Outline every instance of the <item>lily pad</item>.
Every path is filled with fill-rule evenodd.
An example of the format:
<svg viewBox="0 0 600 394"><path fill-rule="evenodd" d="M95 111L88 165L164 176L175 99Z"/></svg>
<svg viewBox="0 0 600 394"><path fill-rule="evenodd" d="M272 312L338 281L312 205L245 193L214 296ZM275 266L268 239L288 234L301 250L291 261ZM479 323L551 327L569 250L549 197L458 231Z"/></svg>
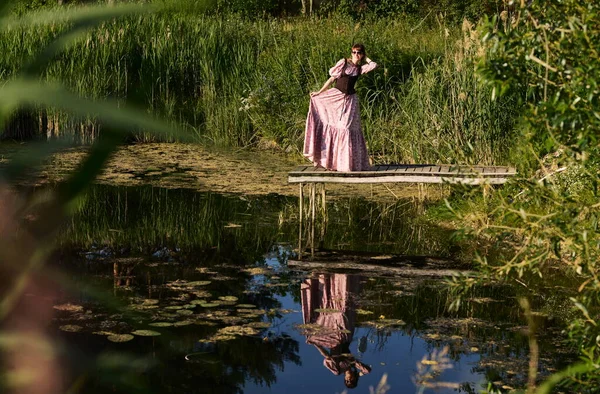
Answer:
<svg viewBox="0 0 600 394"><path fill-rule="evenodd" d="M142 305L148 306L149 305L155 305L159 303L159 300L155 299L144 299L142 303Z"/></svg>
<svg viewBox="0 0 600 394"><path fill-rule="evenodd" d="M236 307L239 308L248 309L252 308L256 308L258 306L251 304L237 304Z"/></svg>
<svg viewBox="0 0 600 394"><path fill-rule="evenodd" d="M63 325L58 328L61 330L67 332L79 332L84 328L78 325Z"/></svg>
<svg viewBox="0 0 600 394"><path fill-rule="evenodd" d="M169 322L152 322L154 323L150 323L147 325L154 327L170 327L174 325L173 323Z"/></svg>
<svg viewBox="0 0 600 394"><path fill-rule="evenodd" d="M139 336L148 336L146 337L155 336L159 336L162 334L158 332L150 330L136 330L137 331L133 331L131 334Z"/></svg>
<svg viewBox="0 0 600 394"><path fill-rule="evenodd" d="M364 324L372 326L379 329L384 328L397 327L402 326L406 324L403 320L397 319L390 319L380 318L382 319L372 321L368 321L364 323Z"/></svg>
<svg viewBox="0 0 600 394"><path fill-rule="evenodd" d="M219 297L220 300L230 302L236 302L238 299L238 297L232 296L223 296Z"/></svg>
<svg viewBox="0 0 600 394"><path fill-rule="evenodd" d="M212 297L212 294L209 292L205 290L195 290L189 294L195 295L198 298L208 298Z"/></svg>
<svg viewBox="0 0 600 394"><path fill-rule="evenodd" d="M220 341L227 341L236 339L236 335L215 335L209 338L199 340L199 342L204 343L208 343Z"/></svg>
<svg viewBox="0 0 600 394"><path fill-rule="evenodd" d="M172 306L167 306L163 309L172 310L178 310L183 309L183 306L179 305L170 305Z"/></svg>
<svg viewBox="0 0 600 394"><path fill-rule="evenodd" d="M53 308L60 311L75 312L79 312L83 311L83 306L69 303L65 303L67 304L54 305Z"/></svg>
<svg viewBox="0 0 600 394"><path fill-rule="evenodd" d="M214 322L209 320L197 320L193 323L196 325L205 326L214 326L218 324Z"/></svg>
<svg viewBox="0 0 600 394"><path fill-rule="evenodd" d="M195 323L193 322L195 321L190 320L185 320L177 322L176 322L172 325L176 327L187 326Z"/></svg>
<svg viewBox="0 0 600 394"><path fill-rule="evenodd" d="M252 327L244 326L239 326L235 325L233 326L225 327L219 330L217 334L226 335L230 335L251 336L256 335L260 332L258 330Z"/></svg>
<svg viewBox="0 0 600 394"><path fill-rule="evenodd" d="M97 335L105 336L118 335L113 332L107 331L94 331L96 332L92 332L92 334Z"/></svg>
<svg viewBox="0 0 600 394"><path fill-rule="evenodd" d="M194 287L199 287L208 285L213 282L210 281L195 281L187 283L187 286Z"/></svg>
<svg viewBox="0 0 600 394"><path fill-rule="evenodd" d="M266 313L266 311L257 309L237 309L237 312L240 313L251 315L262 315Z"/></svg>
<svg viewBox="0 0 600 394"><path fill-rule="evenodd" d="M180 309L182 310L177 310L177 314L185 316L188 316L194 314L194 312L188 309Z"/></svg>
<svg viewBox="0 0 600 394"><path fill-rule="evenodd" d="M364 315L373 314L374 312L362 309L356 309L356 313L360 315Z"/></svg>
<svg viewBox="0 0 600 394"><path fill-rule="evenodd" d="M133 339L134 337L133 335L127 334L115 334L108 336L107 339L112 342L118 343L127 342Z"/></svg>
<svg viewBox="0 0 600 394"><path fill-rule="evenodd" d="M202 307L207 308L211 308L215 307L220 306L220 303L216 303L212 302L213 303L204 303L198 304Z"/></svg>
<svg viewBox="0 0 600 394"><path fill-rule="evenodd" d="M253 268L249 268L242 270L252 275L265 275L271 273L271 270L267 268L261 267L251 267Z"/></svg>
<svg viewBox="0 0 600 394"><path fill-rule="evenodd" d="M137 309L145 310L150 309L155 309L159 308L159 305L140 305L136 307L138 308Z"/></svg>
<svg viewBox="0 0 600 394"><path fill-rule="evenodd" d="M242 324L248 321L247 319L237 316L218 316L220 317L215 317L214 320L218 320L222 323L231 325Z"/></svg>

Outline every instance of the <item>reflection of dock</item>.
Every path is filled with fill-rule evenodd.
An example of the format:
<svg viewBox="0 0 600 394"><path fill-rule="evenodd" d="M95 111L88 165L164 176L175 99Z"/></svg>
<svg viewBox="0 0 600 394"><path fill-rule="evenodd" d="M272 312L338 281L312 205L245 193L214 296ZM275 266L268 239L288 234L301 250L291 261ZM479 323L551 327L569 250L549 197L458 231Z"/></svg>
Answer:
<svg viewBox="0 0 600 394"><path fill-rule="evenodd" d="M453 260L429 256L410 256L391 254L378 254L374 253L328 250L321 250L314 253L312 261L288 260L288 266L294 268L323 271L332 271L337 272L342 271L348 273L354 271L363 274L373 274L377 275L388 274L410 277L436 278L454 275L460 272L465 273L469 267Z"/></svg>
<svg viewBox="0 0 600 394"><path fill-rule="evenodd" d="M325 183L367 184L384 183L416 183L482 185L484 196L487 188L491 185L503 184L511 177L516 175L516 168L500 166L435 165L431 164L407 164L405 165L382 165L374 166L370 171L342 172L332 171L305 165L297 167L288 173L288 183L299 183L299 255L302 260L304 232L308 232L304 248L310 248L311 256L314 256L315 244L315 225L317 221L317 212L322 219L320 224L319 239L323 241L327 220ZM308 186L308 206L305 206L305 185ZM308 219L308 226L304 228L304 217Z"/></svg>

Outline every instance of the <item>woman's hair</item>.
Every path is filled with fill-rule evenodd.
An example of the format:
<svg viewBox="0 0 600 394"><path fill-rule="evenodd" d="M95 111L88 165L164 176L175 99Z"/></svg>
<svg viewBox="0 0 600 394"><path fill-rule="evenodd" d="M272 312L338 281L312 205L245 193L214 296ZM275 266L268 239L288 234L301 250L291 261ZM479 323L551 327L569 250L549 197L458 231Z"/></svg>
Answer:
<svg viewBox="0 0 600 394"><path fill-rule="evenodd" d="M366 63L366 59L367 57L365 47L362 43L355 43L352 47L351 49L360 51L364 54L363 55L361 59L361 65Z"/></svg>
<svg viewBox="0 0 600 394"><path fill-rule="evenodd" d="M352 49L355 50L355 49L361 51L365 56L366 58L366 53L365 46L361 43L357 43L352 46Z"/></svg>
<svg viewBox="0 0 600 394"><path fill-rule="evenodd" d="M359 378L359 373L355 369L351 368L345 372L350 372L349 374L345 374L344 378L344 382L347 388L353 388L357 387Z"/></svg>

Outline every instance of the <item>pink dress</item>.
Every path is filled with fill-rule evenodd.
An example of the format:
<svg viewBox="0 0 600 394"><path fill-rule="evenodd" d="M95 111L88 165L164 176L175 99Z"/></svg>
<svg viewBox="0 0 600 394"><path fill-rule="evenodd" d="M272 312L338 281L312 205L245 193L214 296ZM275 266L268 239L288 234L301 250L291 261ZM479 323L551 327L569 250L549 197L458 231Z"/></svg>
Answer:
<svg viewBox="0 0 600 394"><path fill-rule="evenodd" d="M311 97L306 124L304 147L303 155L314 163L331 170L348 172L366 170L370 168L366 145L361 127L359 101L357 94L347 95L334 87L316 96ZM378 66L374 61L361 66L356 65L342 58L329 72L330 76L337 78L341 77L344 66L346 75L357 75L360 67L361 67L361 75L369 72Z"/></svg>
<svg viewBox="0 0 600 394"><path fill-rule="evenodd" d="M354 299L359 293L360 286L359 277L343 274L321 274L318 278L305 280L301 286L301 299L303 318L305 324L311 323L320 325L322 329L316 334L307 336L307 343L315 346L324 357L323 365L334 374L338 375L351 368L356 368L360 373L365 374L369 373L371 368L355 358L351 353L349 347L353 336L355 324L355 306ZM330 348L329 352L324 348Z"/></svg>

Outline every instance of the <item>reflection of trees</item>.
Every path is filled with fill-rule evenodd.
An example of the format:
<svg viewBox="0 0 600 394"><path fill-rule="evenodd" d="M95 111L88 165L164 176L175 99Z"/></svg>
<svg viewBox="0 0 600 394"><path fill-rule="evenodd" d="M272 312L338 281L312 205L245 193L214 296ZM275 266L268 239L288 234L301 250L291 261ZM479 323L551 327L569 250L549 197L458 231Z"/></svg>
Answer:
<svg viewBox="0 0 600 394"><path fill-rule="evenodd" d="M384 315L388 318L399 319L407 323L401 327L370 329L368 333L370 339L379 351L384 351L387 338L395 332L399 331L412 338L419 337L426 341L426 350L429 352L449 344L448 358L458 361L466 354L477 352L481 357L473 372L484 374L488 382L501 381L514 384L515 386L524 385L526 376L506 371L527 371L527 362L529 355L528 339L523 326L525 322L515 301L522 289L503 285L474 287L457 311L451 313L448 307L452 297L447 287L435 283L430 280L415 278L402 279L398 278L396 282L380 279L365 282L365 288L361 295L359 304L374 312L374 315L359 316L359 326L377 318L372 316ZM543 358L540 364L540 371L542 375L554 368L559 369L566 364L565 359L569 359L568 349L557 349L554 336L561 330L555 323L544 320L538 323L546 329L540 331L538 340ZM458 391L469 393L476 391L465 382ZM541 300L545 295L539 294L536 304L542 307Z"/></svg>
<svg viewBox="0 0 600 394"><path fill-rule="evenodd" d="M194 259L200 251L207 260L227 261L246 264L260 260L278 235L278 213L286 206L296 202L280 196L268 196L242 200L236 197L181 189L173 190L148 186L134 187L122 187L94 185L77 208L72 224L66 227L59 238L61 245L79 248L89 248L96 242L110 247L115 250L126 249L133 251L153 252L162 247L172 250L180 249L180 254L187 259ZM232 223L242 226L227 226Z"/></svg>
<svg viewBox="0 0 600 394"><path fill-rule="evenodd" d="M278 337L264 341L258 338L240 338L235 340L202 345L197 349L202 353L192 358L192 362L181 363L181 357L176 360L168 360L153 371L149 372L149 383L171 392L184 393L241 393L246 382L251 382L258 385L264 385L268 387L275 383L277 372L283 371L285 362L291 362L297 365L301 364L298 354L299 346L298 342L288 337L284 338Z"/></svg>

